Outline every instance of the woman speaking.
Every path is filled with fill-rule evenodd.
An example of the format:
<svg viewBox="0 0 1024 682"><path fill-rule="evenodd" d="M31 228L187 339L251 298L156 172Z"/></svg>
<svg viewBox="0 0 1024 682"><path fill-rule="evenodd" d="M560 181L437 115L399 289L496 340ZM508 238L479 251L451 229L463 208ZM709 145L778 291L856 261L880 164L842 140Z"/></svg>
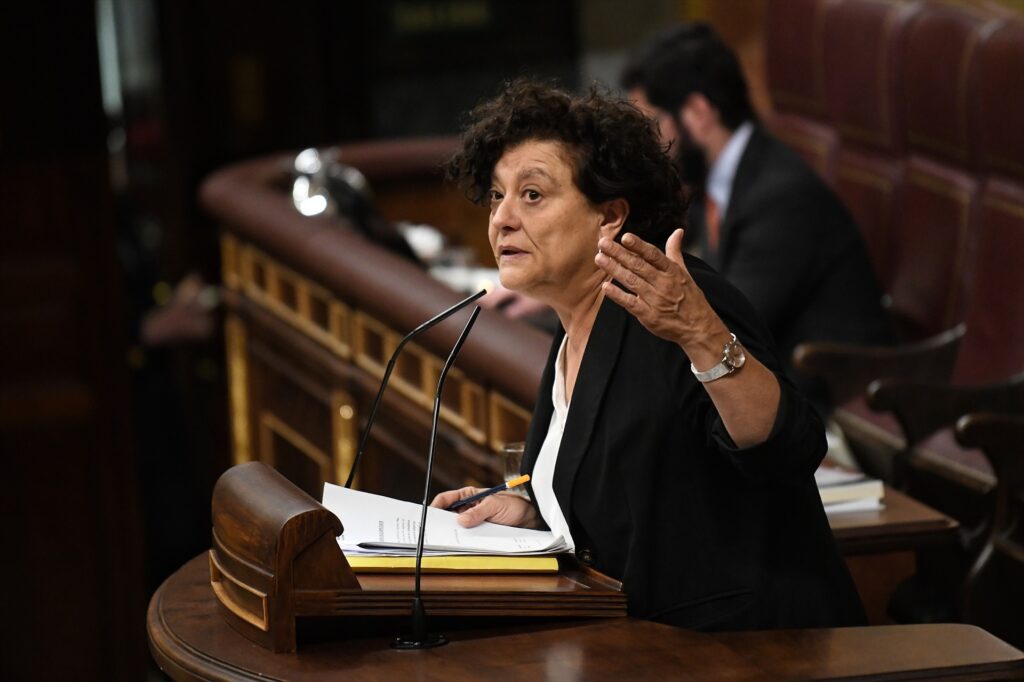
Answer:
<svg viewBox="0 0 1024 682"><path fill-rule="evenodd" d="M865 620L856 591L834 543L812 476L826 449L823 427L808 403L783 376L768 332L744 297L704 263L681 252L685 204L679 178L649 121L630 104L595 92L580 96L522 80L475 109L449 172L476 202L489 206L489 238L503 286L550 305L561 322L545 369L523 457L522 472L531 475L529 500L511 493L490 496L461 512L459 522L470 527L485 521L534 528L548 527L574 547L578 560L622 581L632 615L686 627L711 630L854 625ZM466 488L437 495L433 506L445 507L479 490Z"/></svg>

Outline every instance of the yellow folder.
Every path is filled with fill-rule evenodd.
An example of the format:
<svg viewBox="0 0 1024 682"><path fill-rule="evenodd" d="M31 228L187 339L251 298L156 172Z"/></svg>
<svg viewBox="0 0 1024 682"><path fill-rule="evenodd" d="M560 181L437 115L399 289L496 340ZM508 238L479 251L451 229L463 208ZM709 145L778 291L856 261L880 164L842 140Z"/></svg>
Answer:
<svg viewBox="0 0 1024 682"><path fill-rule="evenodd" d="M528 556L458 555L451 556L427 556L422 558L422 569L424 573L558 573L558 562L554 555ZM357 555L345 557L355 573L413 573L415 568L415 557L374 556Z"/></svg>

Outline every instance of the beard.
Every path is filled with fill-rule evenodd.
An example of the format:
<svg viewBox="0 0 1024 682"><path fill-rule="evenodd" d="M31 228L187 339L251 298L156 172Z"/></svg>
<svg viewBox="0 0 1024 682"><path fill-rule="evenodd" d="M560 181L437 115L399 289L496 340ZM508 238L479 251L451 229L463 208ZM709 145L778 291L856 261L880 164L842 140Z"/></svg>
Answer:
<svg viewBox="0 0 1024 682"><path fill-rule="evenodd" d="M688 197L693 198L703 196L708 172L708 166L704 151L693 142L692 138L683 126L677 124L678 132L672 155Z"/></svg>
<svg viewBox="0 0 1024 682"><path fill-rule="evenodd" d="M688 190L691 197L701 197L708 181L708 160L700 147L693 143L689 136L685 134L679 138L679 144L675 156L676 166L679 170L679 176Z"/></svg>
<svg viewBox="0 0 1024 682"><path fill-rule="evenodd" d="M689 207L704 200L709 169L704 151L694 143L693 138L677 118L675 122L676 134L674 142L669 152L680 176L684 198ZM687 217L687 227L684 237L683 248L686 252L697 254L701 253L701 242L703 238L699 229L695 229Z"/></svg>

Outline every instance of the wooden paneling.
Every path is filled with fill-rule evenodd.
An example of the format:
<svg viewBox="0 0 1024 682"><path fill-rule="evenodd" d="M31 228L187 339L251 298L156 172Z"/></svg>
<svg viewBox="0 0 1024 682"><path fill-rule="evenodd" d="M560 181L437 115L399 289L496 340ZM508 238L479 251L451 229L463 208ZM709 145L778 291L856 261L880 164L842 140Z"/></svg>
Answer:
<svg viewBox="0 0 1024 682"><path fill-rule="evenodd" d="M318 500L324 481L341 482L346 478L388 358L402 337L397 331L227 231L222 237L224 278L230 289L226 336L235 463L257 459L272 465ZM435 389L444 359L411 342L399 356L357 479L357 487L406 499L421 498ZM529 421L529 410L453 367L443 390L433 489L489 484L502 478L501 462L495 453L507 441L523 441Z"/></svg>
<svg viewBox="0 0 1024 682"><path fill-rule="evenodd" d="M0 22L3 57L0 67L4 104L0 109L0 452L3 461L5 544L2 579L5 586L0 679L144 679L147 654L143 630L145 602L136 460L128 441L131 420L111 190L108 177L105 121L101 106L93 3L41 3L10 5Z"/></svg>

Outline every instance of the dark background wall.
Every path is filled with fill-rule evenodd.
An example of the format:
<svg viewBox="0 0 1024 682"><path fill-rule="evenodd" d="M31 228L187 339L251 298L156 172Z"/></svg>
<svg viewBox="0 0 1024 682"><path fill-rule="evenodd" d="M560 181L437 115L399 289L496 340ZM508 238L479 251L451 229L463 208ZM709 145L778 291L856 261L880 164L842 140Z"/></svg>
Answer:
<svg viewBox="0 0 1024 682"><path fill-rule="evenodd" d="M146 649L144 619L148 595L176 567L209 546L209 497L213 482L228 463L222 341L218 331L154 344L140 331L147 316L172 300L177 282L192 272L215 284L220 268L216 232L197 207L196 190L203 176L224 163L269 152L364 138L454 132L460 112L496 89L502 79L525 73L550 76L572 86L578 81L578 3L492 0L258 3L236 1L104 0L85 2L6 3L0 13L0 451L4 466L4 610L0 675L4 679L142 679L155 674Z"/></svg>
<svg viewBox="0 0 1024 682"><path fill-rule="evenodd" d="M4 611L0 678L83 679L105 670L116 678L129 679L145 664L140 504L131 434L128 369L124 361L124 311L106 138L107 124L101 104L93 10L89 2L48 7L45 3L4 7L0 43L0 201L0 456L3 462L3 558Z"/></svg>

